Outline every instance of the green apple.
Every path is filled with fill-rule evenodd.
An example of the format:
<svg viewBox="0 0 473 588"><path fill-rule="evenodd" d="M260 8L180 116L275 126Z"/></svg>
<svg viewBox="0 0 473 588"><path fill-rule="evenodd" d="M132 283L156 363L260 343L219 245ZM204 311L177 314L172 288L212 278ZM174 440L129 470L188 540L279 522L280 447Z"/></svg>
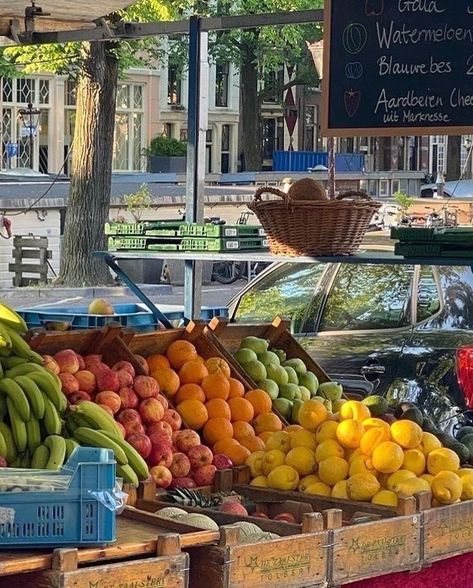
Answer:
<svg viewBox="0 0 473 588"><path fill-rule="evenodd" d="M273 352L277 355L279 359L281 364L285 362L286 360L286 354L284 350L280 349L272 349Z"/></svg>
<svg viewBox="0 0 473 588"><path fill-rule="evenodd" d="M279 397L286 398L290 400L294 400L297 396L299 392L299 389L297 385L293 384L285 384L281 386L280 385L279 396Z"/></svg>
<svg viewBox="0 0 473 588"><path fill-rule="evenodd" d="M268 379L264 379L259 382L258 383L259 388L267 392L267 393L271 398L273 400L277 399L279 395L279 386L272 380Z"/></svg>
<svg viewBox="0 0 473 588"><path fill-rule="evenodd" d="M280 365L280 361L278 356L274 353L270 351L264 351L264 352L258 355L258 360L265 365L266 368L269 364L275 365Z"/></svg>
<svg viewBox="0 0 473 588"><path fill-rule="evenodd" d="M341 407L347 400L345 399L342 399L338 400L332 401L332 411L333 413L337 413L339 412Z"/></svg>
<svg viewBox="0 0 473 588"><path fill-rule="evenodd" d="M293 358L286 361L283 365L285 367L291 367L296 371L298 375L304 373L308 370L307 369L304 363L301 359L297 358Z"/></svg>
<svg viewBox="0 0 473 588"><path fill-rule="evenodd" d="M299 386L300 393L300 397L302 401L310 400L311 396L311 394L309 390L304 386Z"/></svg>
<svg viewBox="0 0 473 588"><path fill-rule="evenodd" d="M265 366L257 360L256 361L252 361L244 365L245 370L252 379L256 382L266 379L267 373Z"/></svg>
<svg viewBox="0 0 473 588"><path fill-rule="evenodd" d="M292 367L286 366L283 369L287 372L288 376L288 383L297 384L299 384L298 374L297 373Z"/></svg>
<svg viewBox="0 0 473 588"><path fill-rule="evenodd" d="M267 372L267 378L272 380L276 382L280 386L288 383L288 376L285 370L282 366L273 364L269 364L266 368Z"/></svg>
<svg viewBox="0 0 473 588"><path fill-rule="evenodd" d="M333 382L325 382L320 384L317 393L318 395L333 401L341 399L343 394L343 389L342 385L337 382L331 381Z"/></svg>
<svg viewBox="0 0 473 588"><path fill-rule="evenodd" d="M294 400L292 409L291 414L290 422L293 423L299 423L298 417L299 411L304 402L299 399L295 399L297 400Z"/></svg>
<svg viewBox="0 0 473 588"><path fill-rule="evenodd" d="M289 420L292 410L293 405L292 401L286 398L278 398L273 401L273 405L279 412L283 417Z"/></svg>
<svg viewBox="0 0 473 588"><path fill-rule="evenodd" d="M239 349L234 355L235 358L237 362L244 366L246 364L258 360L258 358L255 352L249 349Z"/></svg>
<svg viewBox="0 0 473 588"><path fill-rule="evenodd" d="M319 382L317 376L312 372L308 371L299 375L299 384L305 387L309 390L311 395L316 395L319 386Z"/></svg>
<svg viewBox="0 0 473 588"><path fill-rule="evenodd" d="M254 351L258 355L268 350L268 345L269 345L267 340L258 338L253 336L249 336L242 339L240 343L240 349L250 349Z"/></svg>

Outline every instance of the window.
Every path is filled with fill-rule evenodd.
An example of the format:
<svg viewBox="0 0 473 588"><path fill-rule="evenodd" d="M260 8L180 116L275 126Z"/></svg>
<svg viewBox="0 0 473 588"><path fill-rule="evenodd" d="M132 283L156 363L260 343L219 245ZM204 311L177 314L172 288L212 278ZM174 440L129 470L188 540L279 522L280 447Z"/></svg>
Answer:
<svg viewBox="0 0 473 588"><path fill-rule="evenodd" d="M231 125L224 124L222 125L221 146L221 173L228 173L230 169L230 155L231 133Z"/></svg>
<svg viewBox="0 0 473 588"><path fill-rule="evenodd" d="M380 185L380 190L379 192L380 196L388 196L390 195L389 190L389 180L380 180L379 187Z"/></svg>
<svg viewBox="0 0 473 588"><path fill-rule="evenodd" d="M180 76L176 67L171 65L168 68L168 92L167 101L169 105L181 105L181 81Z"/></svg>
<svg viewBox="0 0 473 588"><path fill-rule="evenodd" d="M413 266L369 265L351 265L341 264L325 306L321 323L320 331L359 330L390 329L403 327L409 325L409 303L413 270Z"/></svg>
<svg viewBox="0 0 473 588"><path fill-rule="evenodd" d="M217 107L228 107L229 81L229 63L223 64L216 64L216 78L215 99L215 103Z"/></svg>
<svg viewBox="0 0 473 588"><path fill-rule="evenodd" d="M317 134L316 130L317 122L316 110L316 106L307 106L305 110L305 131L304 146L304 150L309 151L315 151L315 146Z"/></svg>
<svg viewBox="0 0 473 588"><path fill-rule="evenodd" d="M436 281L431 267L427 266L422 266L420 270L417 299L417 322L421 322L429 318L435 314L440 310L440 299Z"/></svg>
<svg viewBox="0 0 473 588"><path fill-rule="evenodd" d="M307 313L314 307L313 300L317 286L326 268L326 264L317 264L288 264L276 269L254 284L252 288L242 296L234 318L237 322L252 323L271 322L277 315L286 318L293 320L293 332L300 332L301 326L307 322Z"/></svg>
<svg viewBox="0 0 473 588"><path fill-rule="evenodd" d="M144 89L142 85L130 83L125 84L120 84L117 94L117 107L115 129L114 154L113 167L116 170L129 171L142 171L145 162L142 153L144 142L144 118L143 97Z"/></svg>

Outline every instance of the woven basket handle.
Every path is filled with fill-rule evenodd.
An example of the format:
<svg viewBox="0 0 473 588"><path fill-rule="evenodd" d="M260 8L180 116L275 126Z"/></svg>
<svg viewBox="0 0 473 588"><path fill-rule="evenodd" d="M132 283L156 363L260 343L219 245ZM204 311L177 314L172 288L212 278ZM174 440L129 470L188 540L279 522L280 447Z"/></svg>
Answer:
<svg viewBox="0 0 473 588"><path fill-rule="evenodd" d="M364 191L354 190L350 190L352 191L347 191L339 194L336 196L336 200L342 200L346 198L350 198L354 200L372 200L372 198Z"/></svg>
<svg viewBox="0 0 473 588"><path fill-rule="evenodd" d="M276 188L270 187L265 186L258 189L255 193L254 198L254 202L262 201L262 195L266 193L275 195L281 198L284 202L289 203L291 199L290 198L287 193L283 192L283 191Z"/></svg>

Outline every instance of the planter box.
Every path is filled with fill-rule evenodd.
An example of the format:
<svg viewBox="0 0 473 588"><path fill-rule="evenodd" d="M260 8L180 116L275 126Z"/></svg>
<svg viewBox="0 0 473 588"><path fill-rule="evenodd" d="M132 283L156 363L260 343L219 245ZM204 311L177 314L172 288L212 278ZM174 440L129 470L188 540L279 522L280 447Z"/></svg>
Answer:
<svg viewBox="0 0 473 588"><path fill-rule="evenodd" d="M186 164L187 158L185 157L152 156L148 156L148 167L147 171L151 173L167 173L171 172L178 173L186 173Z"/></svg>

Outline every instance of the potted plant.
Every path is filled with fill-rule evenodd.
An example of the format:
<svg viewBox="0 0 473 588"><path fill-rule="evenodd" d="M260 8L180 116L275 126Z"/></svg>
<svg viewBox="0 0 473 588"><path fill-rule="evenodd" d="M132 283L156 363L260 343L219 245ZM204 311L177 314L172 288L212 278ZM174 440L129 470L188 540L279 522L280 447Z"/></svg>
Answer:
<svg viewBox="0 0 473 588"><path fill-rule="evenodd" d="M150 146L143 150L143 154L148 157L148 164L147 168L150 173L167 173L171 172L178 173L185 173L186 169L186 164L187 144L174 138L170 138L164 135L160 135L151 140Z"/></svg>

